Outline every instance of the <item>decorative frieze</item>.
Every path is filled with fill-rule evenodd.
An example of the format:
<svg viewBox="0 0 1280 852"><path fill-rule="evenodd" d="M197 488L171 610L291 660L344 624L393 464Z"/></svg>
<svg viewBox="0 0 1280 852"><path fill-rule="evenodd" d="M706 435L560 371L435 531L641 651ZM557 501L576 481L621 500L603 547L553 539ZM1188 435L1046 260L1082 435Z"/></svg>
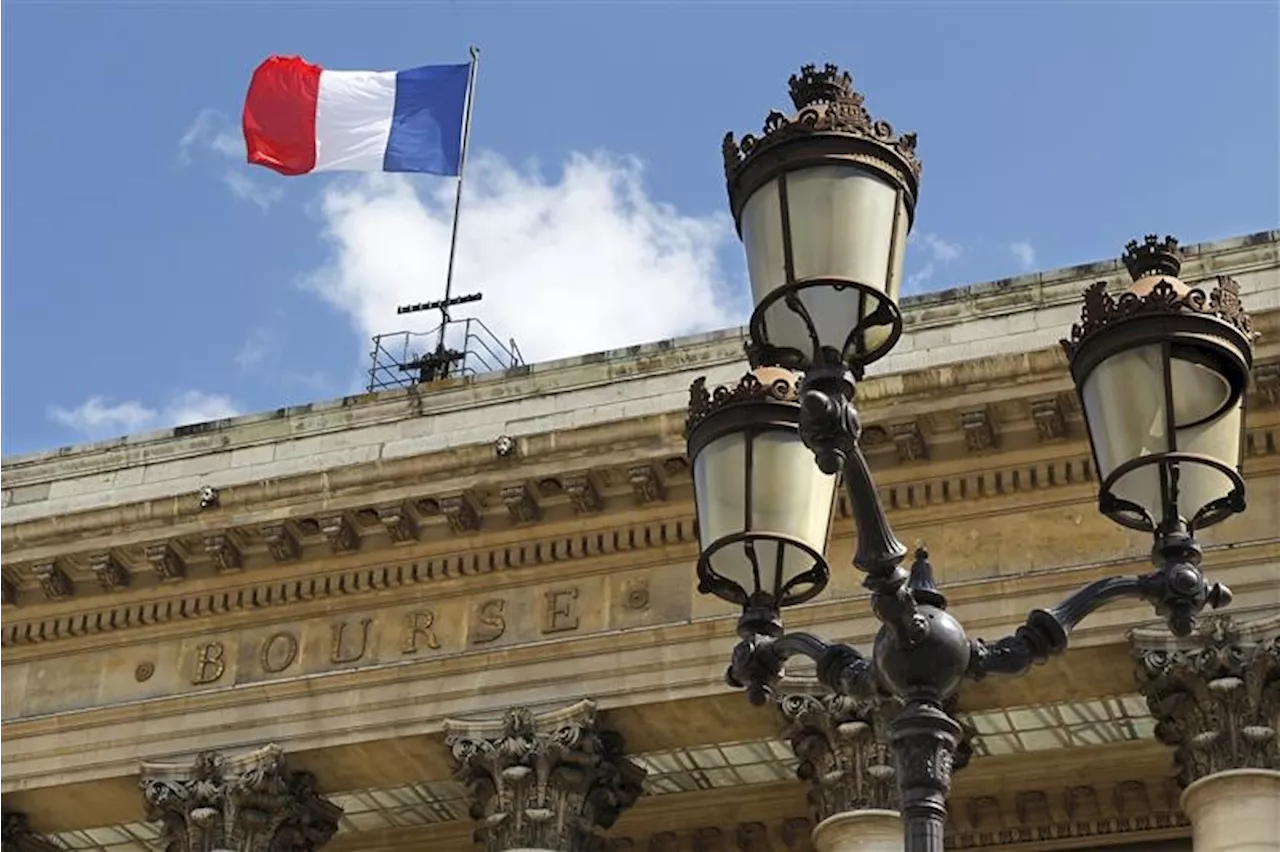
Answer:
<svg viewBox="0 0 1280 852"><path fill-rule="evenodd" d="M637 504L642 505L665 500L666 496L665 489L652 465L647 464L629 467L627 474L628 480L632 487Z"/></svg>
<svg viewBox="0 0 1280 852"><path fill-rule="evenodd" d="M463 534L478 530L480 525L479 516L468 497L464 494L444 497L439 501L439 508L449 528L456 534Z"/></svg>
<svg viewBox="0 0 1280 852"><path fill-rule="evenodd" d="M843 695L794 693L781 696L778 706L783 720L782 736L789 741L800 762L796 772L799 778L811 784L808 798L817 822L840 812L872 809L898 810L899 793L890 741L890 725L901 704L897 699L885 697L863 702Z"/></svg>
<svg viewBox="0 0 1280 852"><path fill-rule="evenodd" d="M74 585L66 573L54 562L45 562L34 565L31 572L39 583L46 598L50 600L60 600L71 596L74 591Z"/></svg>
<svg viewBox="0 0 1280 852"><path fill-rule="evenodd" d="M540 509L533 495L527 485L520 484L504 487L501 492L501 498L515 524L526 524L536 522L540 517Z"/></svg>
<svg viewBox="0 0 1280 852"><path fill-rule="evenodd" d="M153 567L161 582L181 579L185 576L186 570L185 561L172 544L166 542L146 547L145 552L146 557Z"/></svg>
<svg viewBox="0 0 1280 852"><path fill-rule="evenodd" d="M377 507L376 512L379 521L385 529L393 544L403 544L417 540L419 533L417 523L404 505L399 503Z"/></svg>
<svg viewBox="0 0 1280 852"><path fill-rule="evenodd" d="M90 567L103 589L109 592L117 591L127 588L131 583L131 574L128 568L115 558L111 552L101 552L89 555Z"/></svg>
<svg viewBox="0 0 1280 852"><path fill-rule="evenodd" d="M285 563L295 561L300 557L301 551L297 538L287 524L281 523L263 525L261 532L264 541L273 559L278 563Z"/></svg>
<svg viewBox="0 0 1280 852"><path fill-rule="evenodd" d="M574 509L577 514L589 514L601 511L603 504L600 495L589 475L581 474L564 478L563 484L564 488Z"/></svg>
<svg viewBox="0 0 1280 852"><path fill-rule="evenodd" d="M960 423L964 434L966 446L969 452L974 453L987 451L995 448L997 444L997 434L991 412L985 408L960 412Z"/></svg>
<svg viewBox="0 0 1280 852"><path fill-rule="evenodd" d="M359 535L354 527L344 515L339 514L319 518L320 530L329 545L331 552L337 554L351 552L358 549L360 542Z"/></svg>
<svg viewBox="0 0 1280 852"><path fill-rule="evenodd" d="M487 852L533 847L561 852L588 852L599 847L594 828L608 828L639 796L645 772L623 756L623 741L619 734L599 728L595 702L583 701L560 711L539 715L524 707L509 708L500 722L445 721L446 741L457 767L457 776L472 795L471 816L480 823L476 833Z"/></svg>
<svg viewBox="0 0 1280 852"><path fill-rule="evenodd" d="M227 573L240 570L242 566L242 557L239 549L230 535L226 533L218 533L209 535L204 538L204 550L220 573Z"/></svg>
<svg viewBox="0 0 1280 852"><path fill-rule="evenodd" d="M1058 440L1066 436L1066 420L1061 401L1057 396L1045 399L1033 400L1031 404L1031 413L1039 438L1043 442Z"/></svg>
<svg viewBox="0 0 1280 852"><path fill-rule="evenodd" d="M313 775L288 770L282 748L269 745L254 752L231 759L214 752L202 752L192 764L142 763L141 771L147 819L161 822L164 852L312 852L327 843L337 829L342 809L319 795Z"/></svg>
<svg viewBox="0 0 1280 852"><path fill-rule="evenodd" d="M2 816L2 844L0 852L60 852L57 844L32 830L25 813L18 811L4 810Z"/></svg>
<svg viewBox="0 0 1280 852"><path fill-rule="evenodd" d="M1161 742L1174 748L1180 781L1184 786L1213 773L1248 768L1280 770L1280 743L1275 726L1280 714L1280 615L1252 623L1237 623L1227 616L1213 616L1204 620L1196 633L1182 640L1151 630L1135 630L1132 640L1139 686L1157 723L1154 736Z"/></svg>
<svg viewBox="0 0 1280 852"><path fill-rule="evenodd" d="M928 459L927 447L922 433L918 425L914 420L908 422L892 424L889 428L891 437L896 449L898 460L903 463Z"/></svg>

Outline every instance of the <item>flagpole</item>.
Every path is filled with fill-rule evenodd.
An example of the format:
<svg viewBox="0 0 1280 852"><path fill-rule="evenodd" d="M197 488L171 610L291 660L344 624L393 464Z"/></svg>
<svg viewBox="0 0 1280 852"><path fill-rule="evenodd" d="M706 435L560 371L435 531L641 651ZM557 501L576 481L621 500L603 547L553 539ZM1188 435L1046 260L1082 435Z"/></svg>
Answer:
<svg viewBox="0 0 1280 852"><path fill-rule="evenodd" d="M441 308L442 318L438 339L437 350L442 351L444 347L446 328L450 319L449 308L458 234L465 168L470 134L479 56L479 48L474 45L469 47L470 63L459 160L458 178L447 267L444 297Z"/></svg>

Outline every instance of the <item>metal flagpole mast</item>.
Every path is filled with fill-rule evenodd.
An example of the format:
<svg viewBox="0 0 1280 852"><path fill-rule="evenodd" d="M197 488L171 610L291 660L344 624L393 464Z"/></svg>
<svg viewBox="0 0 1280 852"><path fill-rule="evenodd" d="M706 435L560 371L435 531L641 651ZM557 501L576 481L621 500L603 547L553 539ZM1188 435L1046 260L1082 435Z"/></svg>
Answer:
<svg viewBox="0 0 1280 852"><path fill-rule="evenodd" d="M479 48L473 44L469 49L471 59L464 112L463 128L459 159L459 168L448 260L444 296L441 309L442 317L437 348L443 350L447 325L450 319L449 309L451 296L451 290L455 261L465 168L470 134L479 55Z"/></svg>

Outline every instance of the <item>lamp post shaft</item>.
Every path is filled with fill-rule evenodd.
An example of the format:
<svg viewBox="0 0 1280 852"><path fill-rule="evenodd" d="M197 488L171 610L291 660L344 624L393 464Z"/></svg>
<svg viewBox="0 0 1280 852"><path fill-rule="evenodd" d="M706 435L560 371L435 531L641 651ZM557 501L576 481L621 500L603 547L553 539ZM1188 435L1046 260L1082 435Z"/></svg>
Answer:
<svg viewBox="0 0 1280 852"><path fill-rule="evenodd" d="M910 696L891 725L891 737L900 788L900 809L903 821L905 852L943 852L947 811L946 799L949 792L953 762L961 731L960 725L944 711L939 694L930 690L923 690Z"/></svg>

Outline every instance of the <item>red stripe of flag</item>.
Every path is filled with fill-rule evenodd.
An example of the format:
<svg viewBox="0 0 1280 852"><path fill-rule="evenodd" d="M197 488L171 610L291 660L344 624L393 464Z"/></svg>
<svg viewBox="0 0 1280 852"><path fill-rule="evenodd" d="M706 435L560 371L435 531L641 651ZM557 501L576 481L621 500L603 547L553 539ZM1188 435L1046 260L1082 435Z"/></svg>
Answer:
<svg viewBox="0 0 1280 852"><path fill-rule="evenodd" d="M246 98L243 114L243 128L249 163L265 166L285 175L298 175L312 171L316 161L316 116L321 68L295 56L289 57L271 56L254 71Z"/></svg>

